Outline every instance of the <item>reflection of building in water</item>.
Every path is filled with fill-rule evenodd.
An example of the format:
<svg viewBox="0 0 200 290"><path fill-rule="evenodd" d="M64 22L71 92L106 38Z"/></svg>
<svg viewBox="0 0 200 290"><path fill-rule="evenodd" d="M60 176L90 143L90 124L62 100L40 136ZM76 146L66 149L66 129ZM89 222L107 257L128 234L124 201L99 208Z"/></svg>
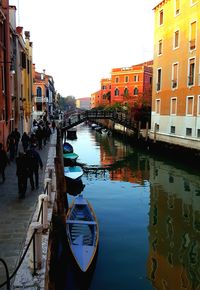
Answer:
<svg viewBox="0 0 200 290"><path fill-rule="evenodd" d="M200 289L200 181L196 175L189 174L182 170L176 169L161 162L150 159L150 180L151 188L150 187L149 237L148 277L152 282L155 289L168 289L172 290L187 289Z"/></svg>
<svg viewBox="0 0 200 290"><path fill-rule="evenodd" d="M149 180L149 169L148 158L144 155L133 153L130 145L126 145L112 138L106 138L101 141L102 146L100 148L100 155L101 165L104 166L111 165L110 175L110 179L113 180L125 181L127 182L140 184L143 183L143 180ZM112 142L112 144L109 143Z"/></svg>

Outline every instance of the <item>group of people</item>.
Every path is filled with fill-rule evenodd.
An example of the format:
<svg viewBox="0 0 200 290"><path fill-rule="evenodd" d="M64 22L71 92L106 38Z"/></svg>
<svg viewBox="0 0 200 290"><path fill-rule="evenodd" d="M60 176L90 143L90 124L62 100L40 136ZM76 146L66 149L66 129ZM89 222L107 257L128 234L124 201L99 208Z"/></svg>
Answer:
<svg viewBox="0 0 200 290"><path fill-rule="evenodd" d="M16 168L17 166L16 174L18 178L18 188L19 198L25 198L25 194L27 189L27 183L28 179L30 180L31 190L38 189L39 185L39 168L43 170L43 163L39 154L35 149L35 145L31 145L30 149L24 152L20 152L17 158L16 159Z"/></svg>
<svg viewBox="0 0 200 290"><path fill-rule="evenodd" d="M33 129L29 135L25 132L21 136L16 127L10 134L7 139L7 153L4 149L2 143L0 143L0 174L2 177L2 183L4 183L6 178L5 175L5 169L8 164L16 159L16 174L18 178L18 188L19 198L24 198L26 193L28 180L30 181L31 189L33 190L39 188L39 169L43 169L43 163L39 153L36 150L36 146L40 151L46 144L46 142L50 140L50 135L55 129L55 122L53 121L51 125L52 131L51 130L49 121L44 122L43 120L38 121L34 120L33 123ZM18 150L20 139L22 143L23 152Z"/></svg>

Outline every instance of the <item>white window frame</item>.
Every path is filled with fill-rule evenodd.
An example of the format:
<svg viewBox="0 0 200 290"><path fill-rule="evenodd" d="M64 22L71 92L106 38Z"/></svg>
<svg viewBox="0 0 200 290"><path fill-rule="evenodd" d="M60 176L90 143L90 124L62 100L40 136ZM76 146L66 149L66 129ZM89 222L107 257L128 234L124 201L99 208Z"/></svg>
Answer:
<svg viewBox="0 0 200 290"><path fill-rule="evenodd" d="M160 115L161 107L161 99L159 98L160 99L155 99L155 113L158 115ZM158 105L157 105L159 102L159 113L158 111L157 108L158 110Z"/></svg>
<svg viewBox="0 0 200 290"><path fill-rule="evenodd" d="M178 88L178 83L179 69L179 63L177 62L173 63L172 64L172 75L171 86L172 90L174 90ZM177 65L177 81L176 79L177 83L175 87L173 87L174 77L174 66Z"/></svg>
<svg viewBox="0 0 200 290"><path fill-rule="evenodd" d="M192 21L190 21L189 32L189 51L193 51L196 50L197 46L197 41L198 43L197 38L198 24L197 19L192 19ZM191 38L191 33L192 29L191 31L192 23L196 22L196 29L195 34L196 32L195 39L195 48L193 49L190 48L190 43L192 39Z"/></svg>
<svg viewBox="0 0 200 290"><path fill-rule="evenodd" d="M162 67L158 67L160 68L157 68L157 72L156 83L156 90L157 92L161 91L162 83ZM159 85L158 80L158 73L159 69L161 72L160 84L160 88L158 90L158 83Z"/></svg>
<svg viewBox="0 0 200 290"><path fill-rule="evenodd" d="M179 48L180 46L180 29L176 29L174 32L173 41L173 50L175 50ZM178 32L178 44L179 45L175 46L175 41L176 37L174 36L176 36L176 32Z"/></svg>
<svg viewBox="0 0 200 290"><path fill-rule="evenodd" d="M174 2L174 15L175 17L179 15L180 13L180 0L179 3L179 9L177 13L177 11L176 0Z"/></svg>
<svg viewBox="0 0 200 290"><path fill-rule="evenodd" d="M171 97L170 102L170 115L174 115L173 116L177 115L177 101L177 97ZM176 100L176 102L175 113L172 113L172 101L175 100Z"/></svg>
<svg viewBox="0 0 200 290"><path fill-rule="evenodd" d="M193 0L190 0L190 5L192 6L197 4L198 0L195 1L195 3L192 3Z"/></svg>
<svg viewBox="0 0 200 290"><path fill-rule="evenodd" d="M193 116L194 112L194 97L192 94L191 96L187 96L186 99L186 116ZM192 112L190 115L188 112L188 101L191 97L193 99L192 104Z"/></svg>
<svg viewBox="0 0 200 290"><path fill-rule="evenodd" d="M159 39L158 44L158 56L161 56L163 53L163 39ZM161 53L160 50L160 42L161 44Z"/></svg>
<svg viewBox="0 0 200 290"><path fill-rule="evenodd" d="M159 20L159 26L162 26L164 23L164 11L162 8L159 12L159 17L158 22ZM161 15L161 11L162 13L162 23L160 23Z"/></svg>
<svg viewBox="0 0 200 290"><path fill-rule="evenodd" d="M200 95L196 96L198 97L197 104L197 115L200 115Z"/></svg>
<svg viewBox="0 0 200 290"><path fill-rule="evenodd" d="M188 60L188 72L187 76L188 74L187 79L187 85L188 87L192 87L195 86L195 79L196 73L195 75L196 67L196 57L190 57ZM190 85L189 83L189 79L190 75L189 76L190 68L190 60L193 59L194 59L194 80L193 84Z"/></svg>

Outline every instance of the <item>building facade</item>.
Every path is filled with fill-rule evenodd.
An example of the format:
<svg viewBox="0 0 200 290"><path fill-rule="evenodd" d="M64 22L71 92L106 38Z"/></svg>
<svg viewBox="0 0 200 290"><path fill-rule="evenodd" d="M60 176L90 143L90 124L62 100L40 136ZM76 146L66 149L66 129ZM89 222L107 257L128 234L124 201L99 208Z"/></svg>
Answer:
<svg viewBox="0 0 200 290"><path fill-rule="evenodd" d="M147 62L143 63L129 67L117 68L112 69L111 76L111 104L117 103L128 104L131 106L137 105L139 107L144 104L151 106L152 82L152 71L153 71L152 67L153 63L151 60Z"/></svg>
<svg viewBox="0 0 200 290"><path fill-rule="evenodd" d="M91 99L91 103L92 107L102 106L113 105L117 103L124 105L128 105L131 107L137 104L137 107L141 107L143 105L151 106L152 85L152 81L153 61L150 61L129 67L117 68L112 69L111 74L111 78L105 78L101 80L101 89L97 92L92 95Z"/></svg>
<svg viewBox="0 0 200 290"><path fill-rule="evenodd" d="M200 0L186 0L182 1L166 0L160 2L154 9L155 16L154 45L153 87L152 90L152 119L150 137L160 141L196 149L200 149L200 53L200 44L199 40L200 34Z"/></svg>

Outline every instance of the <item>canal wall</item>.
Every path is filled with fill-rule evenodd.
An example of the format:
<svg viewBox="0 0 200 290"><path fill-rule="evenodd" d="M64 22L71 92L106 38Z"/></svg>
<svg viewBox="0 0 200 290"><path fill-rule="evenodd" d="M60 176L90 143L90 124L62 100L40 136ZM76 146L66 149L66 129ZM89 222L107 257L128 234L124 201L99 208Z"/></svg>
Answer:
<svg viewBox="0 0 200 290"><path fill-rule="evenodd" d="M200 150L183 146L183 144L173 144L169 142L165 142L162 140L157 140L156 136L152 136L149 139L149 132L148 128L146 129L135 130L131 130L122 125L118 124L111 120L105 120L101 119L97 123L111 130L113 135L125 138L127 142L128 142L134 146L146 150L150 154L156 155L162 157L166 157L173 160L176 160L192 167L199 168L200 160Z"/></svg>
<svg viewBox="0 0 200 290"><path fill-rule="evenodd" d="M42 232L42 261L39 269L36 270L36 275L33 275L33 271L31 265L32 247L29 247L28 251L19 269L18 270L14 280L12 289L29 289L27 290L39 289L43 290L45 289L49 289L49 277L51 254L51 224L52 218L54 211L57 211L56 204L57 195L56 192L56 178L54 160L56 156L56 152L57 136L56 131L51 138L51 143L49 146L48 156L46 168L45 170L44 187L45 188L47 180L49 180L49 172L51 172L51 181L50 192L48 192L48 197L47 223ZM37 220L39 212L39 199L38 203L30 224L27 235L23 250L20 258L22 257L24 252L25 252L31 236L32 230L32 225L38 222Z"/></svg>

